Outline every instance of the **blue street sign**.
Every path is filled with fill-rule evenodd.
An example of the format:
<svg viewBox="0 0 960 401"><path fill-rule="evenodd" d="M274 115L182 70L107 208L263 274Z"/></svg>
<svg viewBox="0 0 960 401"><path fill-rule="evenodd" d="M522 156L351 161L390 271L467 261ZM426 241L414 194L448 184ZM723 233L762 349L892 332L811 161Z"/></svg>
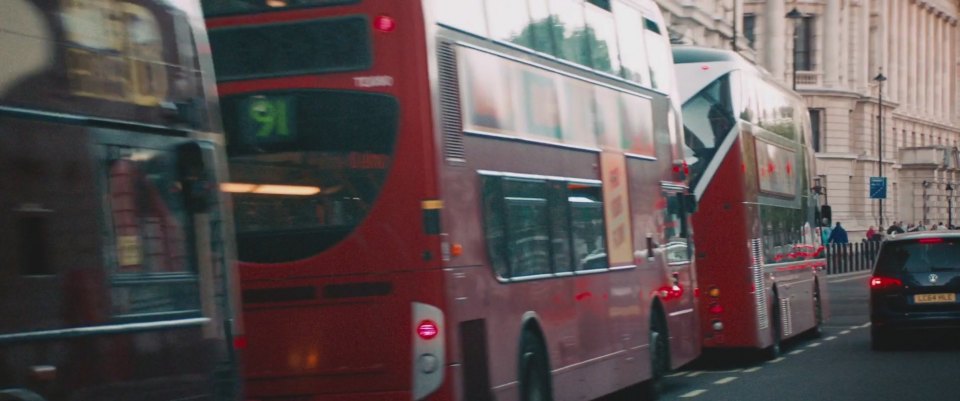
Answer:
<svg viewBox="0 0 960 401"><path fill-rule="evenodd" d="M869 191L871 199L886 199L886 177L870 177L870 187Z"/></svg>

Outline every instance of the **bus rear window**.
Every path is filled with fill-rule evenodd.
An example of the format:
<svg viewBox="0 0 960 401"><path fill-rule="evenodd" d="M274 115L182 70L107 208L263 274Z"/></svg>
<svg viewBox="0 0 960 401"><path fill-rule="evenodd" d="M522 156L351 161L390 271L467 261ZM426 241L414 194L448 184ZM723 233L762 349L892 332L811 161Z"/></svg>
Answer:
<svg viewBox="0 0 960 401"><path fill-rule="evenodd" d="M293 8L318 7L357 4L361 0L202 0L202 6L204 14L208 17L213 16L232 14L242 14L257 13L265 11L281 11Z"/></svg>
<svg viewBox="0 0 960 401"><path fill-rule="evenodd" d="M223 190L232 194L233 199L240 260L247 262L272 263L303 259L329 248L347 236L370 211L387 175L397 131L399 106L395 98L386 95L326 90L269 92L228 97L223 100L224 127L227 134L231 182L223 184Z"/></svg>

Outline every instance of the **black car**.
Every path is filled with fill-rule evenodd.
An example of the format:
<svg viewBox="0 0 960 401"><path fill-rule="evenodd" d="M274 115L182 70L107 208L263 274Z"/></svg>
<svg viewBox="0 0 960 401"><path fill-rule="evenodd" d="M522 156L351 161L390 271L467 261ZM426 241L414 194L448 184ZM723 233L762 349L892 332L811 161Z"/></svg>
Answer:
<svg viewBox="0 0 960 401"><path fill-rule="evenodd" d="M882 243L870 282L871 341L873 349L886 349L894 345L897 335L905 331L923 329L960 329L960 305L958 301L960 290L960 231L930 231L928 232L903 234Z"/></svg>

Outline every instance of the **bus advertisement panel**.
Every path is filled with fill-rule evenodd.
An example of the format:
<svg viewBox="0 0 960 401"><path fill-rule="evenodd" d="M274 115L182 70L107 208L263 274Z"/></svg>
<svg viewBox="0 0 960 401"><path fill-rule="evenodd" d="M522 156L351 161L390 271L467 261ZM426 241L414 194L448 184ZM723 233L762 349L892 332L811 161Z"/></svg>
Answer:
<svg viewBox="0 0 960 401"><path fill-rule="evenodd" d="M252 400L466 400L592 399L644 381L650 390L668 370L690 362L700 351L690 225L693 196L673 168L680 155L679 114L665 25L653 1L559 1L332 0L294 3L209 0L204 2L222 105L231 180L221 187L233 196L246 332L245 389Z"/></svg>
<svg viewBox="0 0 960 401"><path fill-rule="evenodd" d="M0 221L0 326L0 399L91 400L152 400L197 399L234 400L239 397L237 355L232 342L242 326L233 314L238 293L233 272L231 221L216 189L225 172L224 140L219 127L211 62L199 3L194 1L4 0L0 28L0 188L4 198Z"/></svg>
<svg viewBox="0 0 960 401"><path fill-rule="evenodd" d="M699 300L704 347L744 347L765 349L774 358L779 352L779 341L804 333L817 333L826 316L825 260L816 217L818 199L810 191L814 175L808 112L802 99L732 52L676 45L674 52L677 74L685 76L680 88L683 105L686 160L690 168L690 182L699 201L699 211L695 216L698 279L706 295Z"/></svg>

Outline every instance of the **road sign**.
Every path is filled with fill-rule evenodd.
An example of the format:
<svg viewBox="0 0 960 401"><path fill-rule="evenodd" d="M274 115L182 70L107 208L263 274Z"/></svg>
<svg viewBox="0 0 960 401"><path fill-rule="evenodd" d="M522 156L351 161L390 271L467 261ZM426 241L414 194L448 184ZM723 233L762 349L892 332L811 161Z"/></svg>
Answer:
<svg viewBox="0 0 960 401"><path fill-rule="evenodd" d="M870 187L869 191L871 199L886 199L886 177L870 177Z"/></svg>

